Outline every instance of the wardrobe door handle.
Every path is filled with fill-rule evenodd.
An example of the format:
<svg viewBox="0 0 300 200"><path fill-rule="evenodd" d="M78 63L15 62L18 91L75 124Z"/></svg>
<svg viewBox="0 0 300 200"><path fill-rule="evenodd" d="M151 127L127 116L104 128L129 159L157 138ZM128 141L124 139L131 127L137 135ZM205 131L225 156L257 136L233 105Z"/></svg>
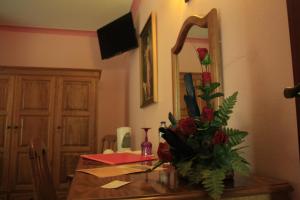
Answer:
<svg viewBox="0 0 300 200"><path fill-rule="evenodd" d="M7 129L11 129L12 127L11 126L7 126Z"/></svg>
<svg viewBox="0 0 300 200"><path fill-rule="evenodd" d="M19 127L18 126L14 126L14 129L18 129Z"/></svg>
<svg viewBox="0 0 300 200"><path fill-rule="evenodd" d="M58 131L59 130L63 128L61 126L57 126Z"/></svg>

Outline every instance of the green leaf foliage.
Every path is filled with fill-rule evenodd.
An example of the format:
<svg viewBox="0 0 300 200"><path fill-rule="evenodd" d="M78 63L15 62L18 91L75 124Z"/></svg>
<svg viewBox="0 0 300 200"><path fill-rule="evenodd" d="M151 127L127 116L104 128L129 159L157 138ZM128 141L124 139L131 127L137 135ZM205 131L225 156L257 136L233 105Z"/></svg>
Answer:
<svg viewBox="0 0 300 200"><path fill-rule="evenodd" d="M208 103L213 99L219 97L224 96L224 94L220 92L219 92L212 94L212 93L216 88L220 86L220 83L212 83L210 84L205 86L201 86L201 85L197 87L201 90L201 95L197 96L199 97Z"/></svg>
<svg viewBox="0 0 300 200"><path fill-rule="evenodd" d="M218 82L214 82L209 85L203 86L201 85L197 87L203 92L208 91L206 92L211 93L220 86L220 83Z"/></svg>
<svg viewBox="0 0 300 200"><path fill-rule="evenodd" d="M202 176L203 166L201 165L197 165L191 172L188 178L189 178L190 182L193 184L198 184L202 182L203 180Z"/></svg>
<svg viewBox="0 0 300 200"><path fill-rule="evenodd" d="M198 141L194 139L196 138L193 137L189 137L186 141L187 144L194 150L198 150L200 147L200 145Z"/></svg>
<svg viewBox="0 0 300 200"><path fill-rule="evenodd" d="M187 176L189 176L192 170L191 168L193 163L193 160L189 160L185 162L181 162L176 165L177 167L178 172L184 177Z"/></svg>
<svg viewBox="0 0 300 200"><path fill-rule="evenodd" d="M244 131L241 131L237 129L228 128L224 128L224 131L229 137L228 145L231 147L233 147L240 144L245 140L243 140L248 134L248 133Z"/></svg>
<svg viewBox="0 0 300 200"><path fill-rule="evenodd" d="M234 157L233 155L231 162L232 166L232 169L238 173L240 173L242 175L248 175L250 171L248 162L246 160L236 153Z"/></svg>
<svg viewBox="0 0 300 200"><path fill-rule="evenodd" d="M209 99L214 99L215 98L224 96L224 94L219 92L217 93L215 93L209 96Z"/></svg>
<svg viewBox="0 0 300 200"><path fill-rule="evenodd" d="M208 101L209 99L209 95L207 94L202 94L197 97L199 97L205 101Z"/></svg>
<svg viewBox="0 0 300 200"><path fill-rule="evenodd" d="M214 162L213 162L216 167L223 167L227 169L231 169L231 165L230 160L231 156L231 152L230 148L229 148L224 145L216 145L215 144L213 153L214 155Z"/></svg>
<svg viewBox="0 0 300 200"><path fill-rule="evenodd" d="M225 179L225 170L221 169L215 169L213 170L204 170L201 172L203 180L202 183L205 189L208 193L213 199L220 199L223 192L224 188L223 180Z"/></svg>
<svg viewBox="0 0 300 200"><path fill-rule="evenodd" d="M211 125L217 127L226 126L228 121L230 117L229 116L232 112L234 106L237 100L237 96L238 92L235 92L234 94L230 96L225 99L224 100L222 104L219 108L218 112L215 112L215 116L213 121L212 121Z"/></svg>
<svg viewBox="0 0 300 200"><path fill-rule="evenodd" d="M205 65L206 66L210 64L211 64L211 59L209 54L206 54L205 58L202 60L201 64Z"/></svg>

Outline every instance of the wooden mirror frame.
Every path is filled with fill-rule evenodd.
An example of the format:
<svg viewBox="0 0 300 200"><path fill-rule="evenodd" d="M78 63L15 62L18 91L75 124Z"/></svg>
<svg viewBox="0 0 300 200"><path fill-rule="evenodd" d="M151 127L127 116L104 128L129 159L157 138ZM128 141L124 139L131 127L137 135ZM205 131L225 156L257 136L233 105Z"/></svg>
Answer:
<svg viewBox="0 0 300 200"><path fill-rule="evenodd" d="M221 52L220 37L218 21L217 11L214 7L205 17L202 18L198 16L191 16L187 18L184 22L180 31L175 46L171 49L172 57L172 71L173 93L173 113L176 119L180 119L180 97L179 74L179 68L178 55L182 48L187 37L188 33L192 26L198 26L201 28L208 28L209 50L212 62L210 66L210 70L212 74L212 80L215 82L220 82L221 86L218 89L219 92L223 92L223 86ZM218 99L214 102L214 106L219 106L223 98L216 98Z"/></svg>

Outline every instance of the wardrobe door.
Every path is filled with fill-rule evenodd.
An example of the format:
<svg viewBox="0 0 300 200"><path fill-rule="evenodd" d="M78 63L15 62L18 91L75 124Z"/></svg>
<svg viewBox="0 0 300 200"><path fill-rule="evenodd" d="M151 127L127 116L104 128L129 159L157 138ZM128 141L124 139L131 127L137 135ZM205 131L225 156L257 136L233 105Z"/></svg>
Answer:
<svg viewBox="0 0 300 200"><path fill-rule="evenodd" d="M9 145L11 137L12 115L13 90L13 76L1 75L0 76L0 181L0 193L4 191L7 191L8 181L8 171L9 165L8 167L9 161Z"/></svg>
<svg viewBox="0 0 300 200"><path fill-rule="evenodd" d="M9 174L11 182L11 191L31 189L32 178L28 152L28 148L29 142L32 137L40 137L47 147L50 166L51 167L52 148L53 138L53 109L55 97L55 81L54 77L48 76L37 76L24 75L20 76L16 76L13 123L10 168L10 172Z"/></svg>
<svg viewBox="0 0 300 200"><path fill-rule="evenodd" d="M57 87L58 96L57 94L56 107L55 126L56 130L55 134L54 173L54 183L60 188L65 187L67 182L67 175L74 173L78 160L80 154L85 154L95 152L95 144L96 140L95 135L95 99L96 97L95 92L96 81L95 79L76 77L64 77L62 78L58 78Z"/></svg>

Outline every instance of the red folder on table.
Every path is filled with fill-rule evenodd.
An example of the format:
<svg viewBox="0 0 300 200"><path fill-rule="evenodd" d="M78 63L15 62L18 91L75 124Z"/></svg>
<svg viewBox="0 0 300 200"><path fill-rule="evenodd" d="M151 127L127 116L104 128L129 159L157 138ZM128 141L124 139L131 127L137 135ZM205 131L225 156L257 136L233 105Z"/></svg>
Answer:
<svg viewBox="0 0 300 200"><path fill-rule="evenodd" d="M139 154L135 154L126 152L122 153L118 153L106 154L95 154L81 155L82 158L84 158L92 160L101 162L112 165L130 163L147 161L150 161L155 159L154 156L150 155L151 156L143 156Z"/></svg>

